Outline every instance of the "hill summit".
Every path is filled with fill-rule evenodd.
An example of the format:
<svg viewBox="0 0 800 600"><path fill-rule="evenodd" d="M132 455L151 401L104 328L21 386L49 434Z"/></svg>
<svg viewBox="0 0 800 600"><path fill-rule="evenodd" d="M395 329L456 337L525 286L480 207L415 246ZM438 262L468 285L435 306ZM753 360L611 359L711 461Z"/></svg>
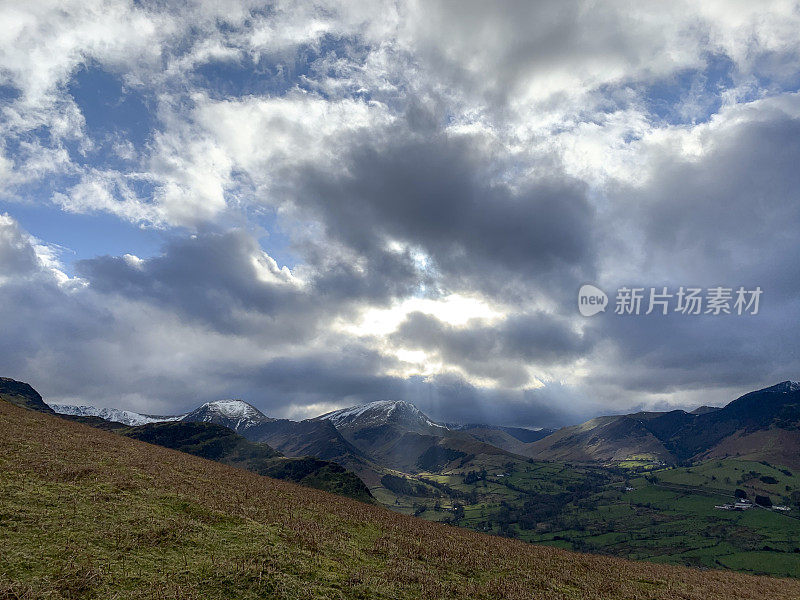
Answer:
<svg viewBox="0 0 800 600"><path fill-rule="evenodd" d="M330 412L315 418L319 420L330 420L338 430L368 427L375 427L388 424L400 426L409 431L425 432L433 428L446 430L445 426L435 423L413 404L405 401L377 401Z"/></svg>
<svg viewBox="0 0 800 600"><path fill-rule="evenodd" d="M244 401L235 399L208 402L184 416L182 420L188 422L204 422L222 425L240 433L258 425L275 421L275 419L269 418L252 405Z"/></svg>
<svg viewBox="0 0 800 600"><path fill-rule="evenodd" d="M0 377L0 399L5 400L13 405L43 413L54 414L53 409L44 402L40 394L29 384L5 377Z"/></svg>

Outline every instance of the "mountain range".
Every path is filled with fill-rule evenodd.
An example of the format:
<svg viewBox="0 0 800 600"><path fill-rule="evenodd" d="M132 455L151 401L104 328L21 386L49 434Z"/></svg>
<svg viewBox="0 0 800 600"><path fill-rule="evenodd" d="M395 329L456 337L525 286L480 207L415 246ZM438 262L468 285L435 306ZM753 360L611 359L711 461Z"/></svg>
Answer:
<svg viewBox="0 0 800 600"><path fill-rule="evenodd" d="M800 467L800 383L785 381L773 386L743 395L721 408L702 407L694 411L642 412L623 415L599 417L582 424L563 428L544 438L529 445L520 452L526 456L538 459L584 462L616 463L643 458L666 464L678 464L686 461L734 456L794 467Z"/></svg>
<svg viewBox="0 0 800 600"><path fill-rule="evenodd" d="M245 401L231 400L211 402L165 421L134 426L103 420L95 409L61 417L135 439L257 473L389 507L398 512L468 528L571 549L715 568L721 567L800 577L797 512L800 508L800 476L796 468L800 437L800 385L790 381L744 395L723 407L690 411L645 412L600 417L553 432L525 430L478 424L458 425L437 423L408 402L377 402L335 411L303 421L270 418ZM0 379L0 399L35 412L56 414L28 384ZM763 509L739 517L717 508L732 503L735 492L777 507L766 514Z"/></svg>
<svg viewBox="0 0 800 600"><path fill-rule="evenodd" d="M146 424L161 421L196 422L210 423L227 427L252 442L265 443L288 457L313 457L336 463L355 473L371 488L379 485L388 468L412 473L444 468L447 463L457 460L473 460L482 455L506 455L510 458L521 441L500 429L483 426L469 430L458 430L434 422L412 404L401 401L382 401L331 412L316 418L299 421L270 418L250 404L241 400L220 400L206 403L182 416L158 417L111 409L53 406L59 412L84 419L106 415L107 419L129 424ZM499 439L495 445L480 438L483 430L494 432Z"/></svg>
<svg viewBox="0 0 800 600"><path fill-rule="evenodd" d="M130 426L136 426L165 421L175 421L179 420L184 416L168 417L142 414L126 410L122 410L114 408L99 408L92 406L83 405L79 406L62 404L51 404L50 406L57 414L85 417L97 417L107 421L119 423Z"/></svg>
<svg viewBox="0 0 800 600"><path fill-rule="evenodd" d="M25 409L52 415L114 432L120 435L183 452L278 479L291 481L368 502L374 501L369 490L360 478L340 465L314 456L287 457L267 444L251 441L235 432L232 424L246 429L249 425L266 418L254 407L240 401L226 401L208 404L188 415L177 417L155 417L114 409L99 409L89 406L71 406L53 405L59 412L44 402L39 393L28 384L7 378L0 378L0 400ZM217 411L230 421L224 422L213 422Z"/></svg>
<svg viewBox="0 0 800 600"><path fill-rule="evenodd" d="M789 380L776 385L747 394L720 408L704 406L692 411L643 412L598 417L581 424L554 430L537 430L481 424L443 424L435 422L412 404L404 401L380 401L334 411L312 419L297 421L270 418L250 404L240 400L225 400L206 403L185 415L160 417L110 409L53 405L56 411L87 417L98 416L132 425L160 421L205 422L225 426L253 442L265 443L288 457L311 456L336 463L356 473L371 487L379 486L382 476L389 470L413 473L442 470L452 463L481 462L481 457L522 457L540 460L554 460L585 464L621 464L635 462L653 465L673 465L695 460L736 456L800 467L800 384Z"/></svg>

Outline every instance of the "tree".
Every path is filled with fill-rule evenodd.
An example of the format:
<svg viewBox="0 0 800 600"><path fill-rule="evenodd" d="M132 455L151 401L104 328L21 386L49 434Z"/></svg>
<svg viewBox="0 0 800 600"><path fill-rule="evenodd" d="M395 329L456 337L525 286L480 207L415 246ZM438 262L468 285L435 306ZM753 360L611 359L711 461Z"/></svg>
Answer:
<svg viewBox="0 0 800 600"><path fill-rule="evenodd" d="M734 494L737 499L746 499L748 496L746 492L744 490L737 488Z"/></svg>

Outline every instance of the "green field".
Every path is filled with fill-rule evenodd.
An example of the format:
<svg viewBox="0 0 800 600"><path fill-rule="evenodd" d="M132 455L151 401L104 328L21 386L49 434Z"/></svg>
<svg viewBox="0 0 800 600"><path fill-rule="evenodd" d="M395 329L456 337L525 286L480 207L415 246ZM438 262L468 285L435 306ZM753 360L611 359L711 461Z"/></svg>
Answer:
<svg viewBox="0 0 800 600"><path fill-rule="evenodd" d="M380 502L397 511L522 540L574 550L709 568L720 568L800 578L800 475L783 467L735 459L713 460L682 468L664 468L642 472L638 463L628 470L620 468L599 468L527 460L483 462L477 459L464 466L439 473L421 473L411 479L422 484L431 496L395 494L381 487L372 491ZM736 489L742 490L752 499L757 495L768 496L774 504L786 504L793 509L785 513L758 507L745 511L726 511L713 508L733 501Z"/></svg>

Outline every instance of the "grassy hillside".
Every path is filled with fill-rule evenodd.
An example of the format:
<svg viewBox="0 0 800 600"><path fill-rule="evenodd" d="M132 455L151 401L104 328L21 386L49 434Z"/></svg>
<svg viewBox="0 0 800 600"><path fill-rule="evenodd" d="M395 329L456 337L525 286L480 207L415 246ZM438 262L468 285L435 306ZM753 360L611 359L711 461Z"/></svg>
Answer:
<svg viewBox="0 0 800 600"><path fill-rule="evenodd" d="M647 456L649 461L655 463L673 463L671 454L647 426L647 420L638 415L622 415L598 417L582 424L563 428L544 438L526 445L521 454L538 459L593 463L618 463L630 460L632 456Z"/></svg>
<svg viewBox="0 0 800 600"><path fill-rule="evenodd" d="M224 426L211 423L179 422L165 422L121 429L119 433L128 437L188 453L278 479L283 479L368 502L374 501L368 488L356 475L335 463L308 456L292 458L285 457L265 443L254 443Z"/></svg>
<svg viewBox="0 0 800 600"><path fill-rule="evenodd" d="M704 459L711 458L738 457L745 460L756 461L766 461L770 463L784 465L794 468L800 469L800 436L797 429L790 430L775 428L750 432L740 431L728 437L705 453L700 456Z"/></svg>
<svg viewBox="0 0 800 600"><path fill-rule="evenodd" d="M800 582L713 571L701 571L565 552L414 519L374 506L281 481L67 421L0 403L0 549L0 598L164 598L181 599L280 598L291 599L332 598L531 598L754 599L800 597Z"/></svg>

